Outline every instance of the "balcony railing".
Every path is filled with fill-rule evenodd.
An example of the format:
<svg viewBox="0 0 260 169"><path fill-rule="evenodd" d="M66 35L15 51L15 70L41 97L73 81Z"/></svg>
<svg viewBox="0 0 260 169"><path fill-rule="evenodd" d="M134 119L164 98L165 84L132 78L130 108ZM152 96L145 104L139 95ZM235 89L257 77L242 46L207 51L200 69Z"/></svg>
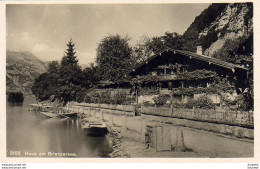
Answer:
<svg viewBox="0 0 260 169"><path fill-rule="evenodd" d="M158 76L159 80L163 81L172 80L176 80L178 77L178 75L158 75L157 78Z"/></svg>

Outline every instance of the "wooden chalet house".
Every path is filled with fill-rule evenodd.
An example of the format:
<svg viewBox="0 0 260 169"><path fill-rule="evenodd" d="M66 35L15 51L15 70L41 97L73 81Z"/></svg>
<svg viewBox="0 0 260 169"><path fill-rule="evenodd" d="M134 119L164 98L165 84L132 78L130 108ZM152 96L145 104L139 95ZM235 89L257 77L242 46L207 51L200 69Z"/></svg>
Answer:
<svg viewBox="0 0 260 169"><path fill-rule="evenodd" d="M195 92L187 94L187 98L190 97L194 98L200 94L203 94L206 90L210 91L214 82L214 78L217 74L217 76L226 78L230 82L235 84L234 93L230 95L238 94L245 90L248 86L248 69L242 66L222 61L218 59L203 55L202 52L201 47L197 47L197 53L194 53L186 51L170 49L165 50L157 54L150 57L145 61L137 65L129 74L131 76L137 79L146 79L146 83L142 83L142 87L159 88L161 94L165 94L173 92L175 97L183 99L183 94L179 93L178 95L178 90L186 89ZM220 103L220 98L216 94L212 93L208 95L210 95L214 103ZM198 92L200 88L200 92Z"/></svg>

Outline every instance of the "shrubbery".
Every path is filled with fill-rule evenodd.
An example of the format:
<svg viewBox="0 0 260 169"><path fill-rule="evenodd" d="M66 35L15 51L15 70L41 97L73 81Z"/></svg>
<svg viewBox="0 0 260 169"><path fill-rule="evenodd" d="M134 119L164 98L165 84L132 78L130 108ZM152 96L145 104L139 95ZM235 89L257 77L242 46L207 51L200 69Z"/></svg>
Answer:
<svg viewBox="0 0 260 169"><path fill-rule="evenodd" d="M194 108L209 109L215 109L216 106L215 105L212 100L205 95L203 95L195 99L188 99L187 102L180 102L166 103L171 100L169 95L160 95L158 96L153 98L154 104L148 101L143 103L144 106L171 106L175 108L185 108L190 109Z"/></svg>
<svg viewBox="0 0 260 169"><path fill-rule="evenodd" d="M153 100L156 106L162 106L166 105L167 101L169 100L169 96L167 95L160 95L158 96L153 98Z"/></svg>
<svg viewBox="0 0 260 169"><path fill-rule="evenodd" d="M174 102L173 105L174 108L186 108L190 109L194 108L211 109L215 109L215 106L211 99L206 96L207 95L203 95L201 96L196 99L188 99L186 103L180 102Z"/></svg>
<svg viewBox="0 0 260 169"><path fill-rule="evenodd" d="M123 105L127 104L131 104L131 98L129 98L127 92L125 91L118 91L114 93L108 90L104 91L92 91L88 92L88 93L85 97L84 102L90 103L107 104L119 104Z"/></svg>
<svg viewBox="0 0 260 169"><path fill-rule="evenodd" d="M215 107L215 105L214 105L212 100L207 97L206 95L203 95L199 97L195 100L194 104L195 102L195 107L198 108L210 109L214 109Z"/></svg>

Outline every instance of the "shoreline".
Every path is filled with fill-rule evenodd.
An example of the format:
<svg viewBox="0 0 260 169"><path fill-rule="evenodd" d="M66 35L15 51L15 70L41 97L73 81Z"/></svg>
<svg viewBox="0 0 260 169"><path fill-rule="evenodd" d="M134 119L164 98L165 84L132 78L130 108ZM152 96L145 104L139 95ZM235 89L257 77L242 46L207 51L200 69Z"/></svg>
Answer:
<svg viewBox="0 0 260 169"><path fill-rule="evenodd" d="M154 148L151 147L147 148L145 144L136 140L134 140L136 139L130 135L133 134L133 131L128 132L123 134L119 132L114 129L110 130L113 131L108 135L113 138L113 151L107 155L110 158L151 158L149 157L156 158L154 157L161 158L170 158L175 157L179 158L184 157L188 158L191 157L206 157L205 155L190 151L179 152L175 151L158 151Z"/></svg>
<svg viewBox="0 0 260 169"><path fill-rule="evenodd" d="M204 131L205 127L209 129L211 124L207 124L200 122L191 122L190 120L169 118L150 115L141 114L141 116L128 116L120 111L111 110L105 109L107 110L89 108L83 109L77 106L69 109L69 111L76 112L80 114L85 114L87 118L93 118L98 121L100 120L104 121L107 125L109 132L107 136L111 138L113 150L106 156L109 158L114 158L159 157L163 157L167 158L174 157L182 157L186 158L191 157L209 157L213 158L222 157L251 157L253 152L252 147L254 140L240 138L222 133L217 133L213 131ZM170 139L171 145L170 149L164 150L158 147L156 142L154 149L152 146L147 149L147 146L144 140L146 129L152 127L163 127L162 135L158 136L165 137L164 130L169 133L165 140ZM180 150L175 149L179 139L178 128L183 130L182 142L185 148ZM216 143L221 144L219 148ZM241 154L241 150L246 153ZM230 152L226 153L227 148ZM186 127L180 124L186 124ZM166 141L166 145L170 144ZM229 148L234 146L237 148ZM241 146L241 149L236 149Z"/></svg>
<svg viewBox="0 0 260 169"><path fill-rule="evenodd" d="M194 151L188 147L187 146L185 151L158 151L154 148L150 146L147 150L147 145L144 143L140 141L134 136L138 135L138 133L134 131L127 131L123 133L122 134L119 128L120 127L112 127L109 131L109 135L112 139L113 148L112 152L108 154L109 159L110 158L197 158L195 157L202 158L218 158L229 157L233 157L233 156L226 154L218 154L214 152L210 153L203 153ZM231 139L236 139L237 141L237 138L228 138ZM239 140L242 141L244 140Z"/></svg>

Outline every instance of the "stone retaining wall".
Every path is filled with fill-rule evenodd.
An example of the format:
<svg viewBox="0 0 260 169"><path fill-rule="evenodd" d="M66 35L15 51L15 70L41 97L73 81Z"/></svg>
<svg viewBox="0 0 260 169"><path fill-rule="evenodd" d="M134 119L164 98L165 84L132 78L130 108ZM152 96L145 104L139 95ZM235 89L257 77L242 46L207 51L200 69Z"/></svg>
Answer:
<svg viewBox="0 0 260 169"><path fill-rule="evenodd" d="M225 156L227 151L231 157L242 156L252 156L253 140L243 139L243 141L237 138L216 134L217 133L232 135L241 138L247 138L254 139L254 130L236 126L231 126L222 124L218 124L194 121L185 119L181 119L150 115L132 116L128 116L121 111L117 110L111 110L107 109L82 106L75 106L68 109L86 115L86 119L91 121L93 119L99 121L103 121L111 128L117 129L122 137L132 140L145 143L145 133L150 130L146 129L150 127L152 131L151 140L151 146L158 151L190 151L186 148L196 152L209 154L209 155L215 157L216 154L220 156ZM213 156L212 153L216 153ZM212 132L205 132L210 131Z"/></svg>
<svg viewBox="0 0 260 169"><path fill-rule="evenodd" d="M236 114L233 112L224 112L212 110L206 111L208 110L186 109L172 109L169 107L146 107L142 106L139 110L142 114L147 114L141 116L133 117L133 112L128 110L134 110L134 106L124 105L117 105L95 104L78 104L78 103L68 108L71 111L82 113L90 113L91 116L97 117L100 115L106 121L110 121L113 125L118 126L125 126L125 128L138 132L142 132L143 131L142 127L144 123L148 124L150 121L158 123L158 125L165 124L169 124L175 126L181 126L203 130L209 131L211 132L225 134L235 136L239 138L245 138L254 139L254 130L248 125L245 127L242 122L238 120L239 118L243 119L242 117L246 118L246 112L241 112ZM168 118L170 117L179 117L177 118ZM145 118L146 122L143 121ZM246 123L246 120L243 122Z"/></svg>

